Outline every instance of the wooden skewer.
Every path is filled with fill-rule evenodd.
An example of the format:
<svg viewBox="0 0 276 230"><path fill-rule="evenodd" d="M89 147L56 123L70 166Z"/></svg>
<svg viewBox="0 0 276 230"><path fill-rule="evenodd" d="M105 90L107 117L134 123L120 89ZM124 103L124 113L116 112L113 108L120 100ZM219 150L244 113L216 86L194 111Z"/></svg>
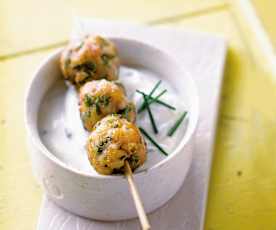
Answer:
<svg viewBox="0 0 276 230"><path fill-rule="evenodd" d="M140 197L134 181L133 178L132 170L131 169L128 161L125 161L125 175L129 184L130 191L132 195L134 202L138 215L141 225L142 229L144 230L148 230L150 229L150 225L146 214Z"/></svg>

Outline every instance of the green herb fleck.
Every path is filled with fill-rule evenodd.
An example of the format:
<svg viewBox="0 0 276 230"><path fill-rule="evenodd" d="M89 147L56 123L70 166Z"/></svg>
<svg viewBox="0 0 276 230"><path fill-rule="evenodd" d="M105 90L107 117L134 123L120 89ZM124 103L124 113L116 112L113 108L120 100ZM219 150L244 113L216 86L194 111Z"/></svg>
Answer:
<svg viewBox="0 0 276 230"><path fill-rule="evenodd" d="M124 118L127 118L129 114L132 110L133 109L129 106L127 106L123 111L122 113L121 113Z"/></svg>
<svg viewBox="0 0 276 230"><path fill-rule="evenodd" d="M129 115L129 113L133 111L134 108L133 108L132 104L128 104L125 108L117 112L119 113L117 114L121 114L123 118L124 118L128 119Z"/></svg>
<svg viewBox="0 0 276 230"><path fill-rule="evenodd" d="M186 110L185 112L183 112L181 116L177 119L175 123L169 130L167 134L167 136L172 136L178 128L186 116L187 114Z"/></svg>
<svg viewBox="0 0 276 230"><path fill-rule="evenodd" d="M110 102L110 98L111 100L110 96L109 96L104 95L100 97L100 103L105 106L108 106Z"/></svg>
<svg viewBox="0 0 276 230"><path fill-rule="evenodd" d="M100 141L99 143L95 148L95 150L97 154L101 154L105 149L106 148L108 143L112 140L112 137L108 136L107 137Z"/></svg>
<svg viewBox="0 0 276 230"><path fill-rule="evenodd" d="M88 94L86 94L84 98L84 104L88 107L90 107L95 106L97 114L100 115L101 113L101 108L99 107L104 106L108 106L110 102L110 96L103 95L103 96L96 97L96 98Z"/></svg>
<svg viewBox="0 0 276 230"><path fill-rule="evenodd" d="M93 106L94 102L93 97L91 95L87 94L85 94L84 98L84 102L85 106L89 107Z"/></svg>

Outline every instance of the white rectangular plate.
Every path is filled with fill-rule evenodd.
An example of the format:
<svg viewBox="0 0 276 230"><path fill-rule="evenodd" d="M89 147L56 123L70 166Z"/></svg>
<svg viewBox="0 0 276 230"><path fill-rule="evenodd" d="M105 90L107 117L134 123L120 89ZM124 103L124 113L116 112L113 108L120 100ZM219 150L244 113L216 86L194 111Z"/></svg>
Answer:
<svg viewBox="0 0 276 230"><path fill-rule="evenodd" d="M215 129L218 111L220 93L223 75L223 70L226 52L226 46L225 41L221 38L206 34L182 30L180 28L162 27L149 27L124 23L118 23L88 19L82 19L76 21L73 32L72 37L78 37L89 33L100 34L104 36L119 36L144 41L166 51L180 60L187 71L189 71L196 81L199 90L200 108L200 120L197 131L192 165L182 187L178 193L165 205L149 215L152 229L167 230L181 229L190 230L203 229L204 219L207 197L209 178L211 167L214 138L215 138ZM103 222L85 219L74 215L58 207L46 197L43 200L38 223L38 230L88 230L115 229L126 230L139 228L138 220L132 220L116 222Z"/></svg>

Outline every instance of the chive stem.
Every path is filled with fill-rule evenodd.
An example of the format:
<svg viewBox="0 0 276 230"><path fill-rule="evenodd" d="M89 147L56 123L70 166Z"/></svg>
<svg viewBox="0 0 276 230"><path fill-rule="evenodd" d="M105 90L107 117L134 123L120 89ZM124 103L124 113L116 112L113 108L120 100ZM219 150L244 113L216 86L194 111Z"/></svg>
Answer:
<svg viewBox="0 0 276 230"><path fill-rule="evenodd" d="M166 88L165 90L163 90L160 94L153 98L152 96L150 99L149 95L146 95L145 93L138 90L136 90L137 92L143 95L144 94L145 94L148 100L148 105L149 105L157 101L161 96L167 92ZM142 112L146 107L145 102L144 102L138 110L138 113Z"/></svg>
<svg viewBox="0 0 276 230"><path fill-rule="evenodd" d="M160 80L159 80L154 87L150 93L149 96L152 96L153 94L159 86L160 85L162 81Z"/></svg>
<svg viewBox="0 0 276 230"><path fill-rule="evenodd" d="M156 100L156 104L157 103L166 107L172 110L176 110L176 108L175 107L168 104L160 100Z"/></svg>
<svg viewBox="0 0 276 230"><path fill-rule="evenodd" d="M162 81L160 79L155 85L148 96L150 96L151 97L156 90L158 88ZM144 101L140 108L141 110L142 107L145 108L145 103Z"/></svg>
<svg viewBox="0 0 276 230"><path fill-rule="evenodd" d="M139 127L139 129L142 133L155 147L160 150L160 152L166 156L168 156L168 154L155 140L141 127Z"/></svg>
<svg viewBox="0 0 276 230"><path fill-rule="evenodd" d="M146 108L148 112L150 119L153 129L154 133L157 134L158 134L158 130L153 116L152 112L148 103L148 100L145 94L143 94L144 101L146 106Z"/></svg>
<svg viewBox="0 0 276 230"><path fill-rule="evenodd" d="M157 98L159 95L156 97L156 100L154 102L164 106L172 110L176 110L176 109L175 107L168 104L162 101ZM145 93L139 90L137 90L135 91L141 94L143 94L143 93L151 100L155 99L153 98L155 97L150 97L148 96L150 95L145 94ZM143 108L141 108L142 106L139 108L138 113L139 113L145 109Z"/></svg>
<svg viewBox="0 0 276 230"><path fill-rule="evenodd" d="M187 115L187 111L184 111L181 115L176 121L174 124L169 130L167 134L167 136L170 136L171 137L175 132L178 128L186 116Z"/></svg>

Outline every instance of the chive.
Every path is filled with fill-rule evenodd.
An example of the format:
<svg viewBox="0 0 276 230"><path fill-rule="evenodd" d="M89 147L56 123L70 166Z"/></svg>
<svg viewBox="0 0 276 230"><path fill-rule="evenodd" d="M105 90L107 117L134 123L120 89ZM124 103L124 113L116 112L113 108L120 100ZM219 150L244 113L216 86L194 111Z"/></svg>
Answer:
<svg viewBox="0 0 276 230"><path fill-rule="evenodd" d="M142 127L139 127L139 129L144 135L152 144L156 146L156 148L158 148L161 152L162 153L166 156L168 156L168 153L159 145L157 143Z"/></svg>
<svg viewBox="0 0 276 230"><path fill-rule="evenodd" d="M162 81L160 79L155 85L148 96L151 97L156 90L158 88ZM145 109L145 103L144 101L140 108L140 110L143 106Z"/></svg>
<svg viewBox="0 0 276 230"><path fill-rule="evenodd" d="M164 106L172 110L176 110L176 108L162 101L157 98L154 102ZM154 99L154 97L150 97L148 96L150 95L145 94L145 93L139 90L137 90L135 91L141 94L143 94L143 93L148 97L149 97L149 99L152 100ZM141 108L138 110L138 114L139 112L139 111Z"/></svg>
<svg viewBox="0 0 276 230"><path fill-rule="evenodd" d="M149 96L152 96L153 94L159 86L160 85L162 81L160 80L159 80L154 87L150 93Z"/></svg>
<svg viewBox="0 0 276 230"><path fill-rule="evenodd" d="M178 128L186 116L187 114L186 110L178 119L179 120L176 120L175 124L170 128L167 134L167 136L172 136Z"/></svg>
<svg viewBox="0 0 276 230"><path fill-rule="evenodd" d="M176 110L176 108L175 107L168 104L160 100L156 100L156 104L157 103L166 107L172 110Z"/></svg>
<svg viewBox="0 0 276 230"><path fill-rule="evenodd" d="M152 97L150 101L148 100L148 104L149 105L157 101L163 94L167 92L167 90L163 90L160 94L153 98ZM138 113L142 112L146 107L144 102L138 110ZM136 90L137 92L142 94L143 95L144 93L138 90ZM147 95L145 94L147 98L147 100L148 98L149 100L149 95Z"/></svg>
<svg viewBox="0 0 276 230"><path fill-rule="evenodd" d="M146 108L148 112L150 119L153 129L154 133L157 134L158 134L158 130L153 116L149 105L148 102L148 100L145 94L143 94L144 101L146 106Z"/></svg>

